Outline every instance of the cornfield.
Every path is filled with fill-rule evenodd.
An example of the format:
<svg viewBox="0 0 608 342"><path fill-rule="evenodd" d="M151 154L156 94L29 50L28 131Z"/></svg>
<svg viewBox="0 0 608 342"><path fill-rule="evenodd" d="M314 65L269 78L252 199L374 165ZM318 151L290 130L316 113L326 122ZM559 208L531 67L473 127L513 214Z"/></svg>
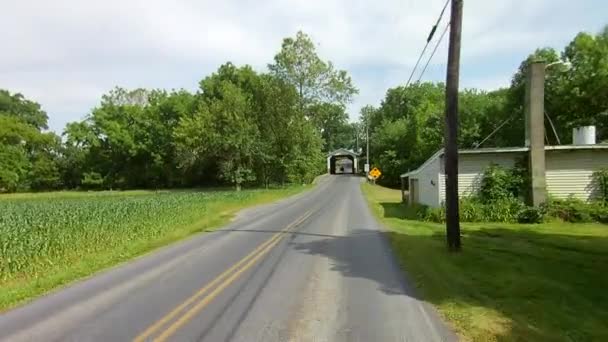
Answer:
<svg viewBox="0 0 608 342"><path fill-rule="evenodd" d="M217 215L216 209L210 209L215 203L241 203L254 195L257 191L230 192L216 191L214 192L168 192L128 193L110 194L106 193L74 195L55 196L46 194L0 198L0 280L7 280L21 275L36 276L39 272L44 273L56 265L64 266L96 253L110 253L123 250L130 244L162 238L176 228L197 224L210 213Z"/></svg>

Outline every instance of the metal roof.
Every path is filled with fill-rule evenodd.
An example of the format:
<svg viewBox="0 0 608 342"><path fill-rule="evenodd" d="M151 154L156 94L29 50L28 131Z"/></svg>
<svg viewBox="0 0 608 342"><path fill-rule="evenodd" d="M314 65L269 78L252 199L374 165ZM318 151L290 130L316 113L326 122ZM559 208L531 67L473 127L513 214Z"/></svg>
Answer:
<svg viewBox="0 0 608 342"><path fill-rule="evenodd" d="M349 150L341 148L341 149L336 150L329 153L328 156L329 157L333 156L346 155L350 155L354 157L358 156L359 154Z"/></svg>
<svg viewBox="0 0 608 342"><path fill-rule="evenodd" d="M527 152L530 147L506 147L502 148L486 148L470 149L458 150L459 154L478 154L501 153L508 153ZM565 145L545 146L545 151L570 150L608 150L608 144L595 144L593 145ZM428 159L417 169L400 175L401 179L417 173L428 164L435 159L443 155L443 149L440 149Z"/></svg>

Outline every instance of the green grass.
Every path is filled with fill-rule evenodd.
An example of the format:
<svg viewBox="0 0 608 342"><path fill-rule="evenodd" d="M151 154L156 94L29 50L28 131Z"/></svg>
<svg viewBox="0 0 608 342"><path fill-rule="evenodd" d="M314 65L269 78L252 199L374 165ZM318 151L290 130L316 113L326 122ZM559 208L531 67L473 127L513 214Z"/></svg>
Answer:
<svg viewBox="0 0 608 342"><path fill-rule="evenodd" d="M5 195L0 196L0 311L14 306L58 287L195 233L214 229L226 223L238 210L248 206L270 202L297 193L309 187L303 186L266 190L245 190L240 192L216 190L208 191L143 191L65 192Z"/></svg>
<svg viewBox="0 0 608 342"><path fill-rule="evenodd" d="M395 254L423 298L436 306L439 312L465 340L476 341L608 341L608 225L592 224L573 224L558 222L535 225L505 224L462 224L463 251L459 253L450 253L446 251L443 225L405 219L405 207L400 202L400 191L364 184L363 189L373 211L385 225Z"/></svg>

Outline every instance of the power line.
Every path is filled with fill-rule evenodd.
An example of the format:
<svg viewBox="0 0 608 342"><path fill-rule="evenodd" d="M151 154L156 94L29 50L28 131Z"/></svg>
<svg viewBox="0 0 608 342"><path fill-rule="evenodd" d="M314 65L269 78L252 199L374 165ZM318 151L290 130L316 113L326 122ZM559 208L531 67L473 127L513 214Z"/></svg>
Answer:
<svg viewBox="0 0 608 342"><path fill-rule="evenodd" d="M479 143L477 143L472 147L475 149L479 148L480 146L496 133L505 125L513 119L514 119L516 114L515 113L506 119L495 129L485 138ZM559 145L561 145L561 141L553 123L551 119L545 110L545 116L549 122L552 128L554 134L556 138L558 146ZM545 132L545 133L547 141L549 141L548 138L546 131Z"/></svg>
<svg viewBox="0 0 608 342"><path fill-rule="evenodd" d="M475 144L474 149L476 149L489 139L491 137L506 124L514 118L514 115L511 116L505 120L494 130L485 138L479 143Z"/></svg>
<svg viewBox="0 0 608 342"><path fill-rule="evenodd" d="M418 82L421 80L428 66L441 42L444 37L450 26L450 22L448 22L445 28L435 46L421 73L417 81Z"/></svg>
<svg viewBox="0 0 608 342"><path fill-rule="evenodd" d="M412 77L413 77L414 74L420 61L424 54L429 44L428 40L423 50L419 57L406 83L406 88L408 87Z"/></svg>
<svg viewBox="0 0 608 342"><path fill-rule="evenodd" d="M449 4L450 0L446 0L446 2L443 7L437 20L430 33L428 39L427 37L427 42L430 42L435 31L441 20L446 9L448 4Z"/></svg>
<svg viewBox="0 0 608 342"><path fill-rule="evenodd" d="M429 44L433 37L438 25L439 24L448 5L450 0L446 0L446 2L444 5L436 22L433 26L427 38L426 44L425 45L408 79L406 83L406 87L409 85L412 78Z"/></svg>

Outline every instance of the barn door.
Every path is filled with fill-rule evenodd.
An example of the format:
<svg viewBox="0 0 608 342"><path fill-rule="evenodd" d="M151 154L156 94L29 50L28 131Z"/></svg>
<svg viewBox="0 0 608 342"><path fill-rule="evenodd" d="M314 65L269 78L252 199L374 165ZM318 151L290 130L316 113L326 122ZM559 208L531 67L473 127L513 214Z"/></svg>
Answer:
<svg viewBox="0 0 608 342"><path fill-rule="evenodd" d="M410 198L413 204L414 203L419 203L419 184L418 179L410 179L410 190L409 188L410 194Z"/></svg>

